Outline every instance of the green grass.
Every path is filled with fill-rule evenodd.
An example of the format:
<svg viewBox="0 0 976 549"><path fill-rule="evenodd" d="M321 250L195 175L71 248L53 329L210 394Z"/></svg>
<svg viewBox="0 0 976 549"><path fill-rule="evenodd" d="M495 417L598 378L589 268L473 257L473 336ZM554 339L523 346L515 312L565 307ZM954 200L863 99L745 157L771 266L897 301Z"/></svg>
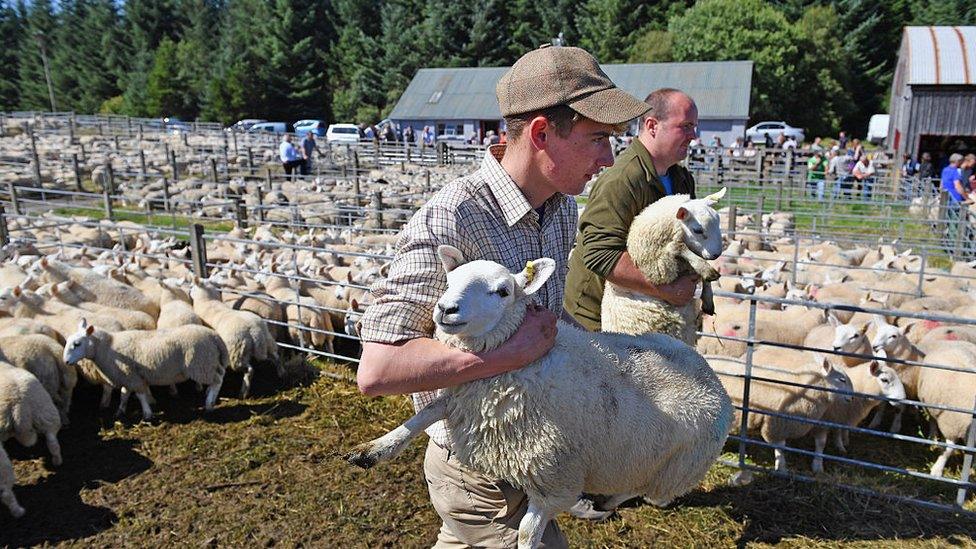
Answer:
<svg viewBox="0 0 976 549"><path fill-rule="evenodd" d="M114 221L128 221L149 226L180 228L188 228L195 224L203 225L205 230L227 232L235 226L233 221L216 221L169 214L161 212L150 215L145 213L129 211L115 208L113 212ZM94 207L90 208L74 207L59 207L52 210L58 216L83 216L98 220L106 218L104 209Z"/></svg>

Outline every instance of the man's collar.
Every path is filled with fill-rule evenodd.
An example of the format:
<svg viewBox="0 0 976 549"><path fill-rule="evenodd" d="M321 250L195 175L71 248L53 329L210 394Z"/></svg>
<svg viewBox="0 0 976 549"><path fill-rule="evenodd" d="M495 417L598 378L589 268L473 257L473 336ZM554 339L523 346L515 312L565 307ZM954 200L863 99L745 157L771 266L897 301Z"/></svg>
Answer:
<svg viewBox="0 0 976 549"><path fill-rule="evenodd" d="M634 138L631 145L634 149L636 156L645 172L645 176L647 181L662 194L667 193L654 166L653 159L644 144L638 138Z"/></svg>
<svg viewBox="0 0 976 549"><path fill-rule="evenodd" d="M520 188L500 163L505 154L506 144L496 144L488 147L482 163L481 169L485 171L487 183L499 206L506 223L511 228L533 209ZM545 202L546 211L555 211L553 204L558 205L562 200L562 193L557 193Z"/></svg>

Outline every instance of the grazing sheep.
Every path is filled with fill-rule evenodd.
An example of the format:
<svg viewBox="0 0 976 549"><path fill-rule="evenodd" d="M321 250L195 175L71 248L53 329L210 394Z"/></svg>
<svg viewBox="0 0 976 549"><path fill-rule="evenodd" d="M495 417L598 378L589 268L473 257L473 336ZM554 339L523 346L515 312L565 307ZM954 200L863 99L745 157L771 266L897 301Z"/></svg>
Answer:
<svg viewBox="0 0 976 549"><path fill-rule="evenodd" d="M75 368L64 363L62 357L63 347L56 341L44 335L33 334L16 337L0 337L0 361L6 362L18 368L31 372L42 384L59 410L63 426L67 424L72 395L77 380L77 372Z"/></svg>
<svg viewBox="0 0 976 549"><path fill-rule="evenodd" d="M671 283L683 275L692 273L700 275L703 281L701 309L708 314L715 314L710 282L719 278L719 274L706 260L716 259L722 254L722 241L718 215L712 207L725 193L724 188L719 192L700 200L689 200L688 195L674 195L665 197L650 205L634 219L629 231L627 248L635 264L648 281L656 285ZM625 333L633 335L655 332L668 334L694 346L696 340L697 310L694 300L679 308L659 299L636 292L607 281L601 308L602 329L606 332Z"/></svg>
<svg viewBox="0 0 976 549"><path fill-rule="evenodd" d="M151 331L126 331L111 333L99 330L82 319L77 332L68 337L64 351L64 362L74 365L83 359L90 359L105 378L114 386L120 387L122 395L117 414L123 416L130 392L135 393L142 407L144 420L152 419L152 411L149 405L149 387L153 385L172 385L189 379L207 387L205 410L211 410L215 404L229 360L226 346L215 332L203 326L193 326Z"/></svg>
<svg viewBox="0 0 976 549"><path fill-rule="evenodd" d="M61 448L56 436L61 427L60 415L50 396L38 379L28 371L17 368L5 362L0 362L0 443L12 437L24 446L30 447L36 443L38 434L43 434L53 465L58 466L62 463Z"/></svg>
<svg viewBox="0 0 976 549"><path fill-rule="evenodd" d="M752 374L764 380L752 379L750 383L749 410L747 417L747 431L759 433L766 442L774 446L776 470L786 473L787 467L784 450L787 441L804 437L814 429L815 425L769 414L774 413L815 420L820 420L833 403L843 400L850 401L851 396L826 390L804 388L780 383L785 382L841 391L852 392L851 379L839 368L835 368L821 355L813 364L792 366L786 369L753 365ZM742 360L723 357L705 357L718 376L735 405L742 407L745 384L745 364ZM746 471L740 471L732 480L732 484L747 484L751 476ZM736 422L741 421L741 411L735 410ZM822 467L822 462L813 461L812 467ZM821 436L825 443L826 437L825 431Z"/></svg>
<svg viewBox="0 0 976 549"><path fill-rule="evenodd" d="M25 510L18 502L13 491L16 480L12 464L2 444L0 444L0 501L6 506L13 517L18 519L25 514Z"/></svg>
<svg viewBox="0 0 976 549"><path fill-rule="evenodd" d="M249 393L254 373L254 362L273 361L276 365L279 377L284 377L284 370L278 358L276 344L270 333L264 320L251 312L234 310L222 302L219 290L208 283L196 279L189 294L193 300L194 311L205 323L216 331L226 345L230 356L229 367L232 371L243 371L244 375L241 391L241 398L246 398Z"/></svg>
<svg viewBox="0 0 976 549"><path fill-rule="evenodd" d="M586 332L560 323L555 347L543 358L520 369L448 388L431 404L389 434L358 447L346 459L365 468L397 455L413 437L438 420L444 419L453 442L452 449L462 464L526 491L529 507L519 526L519 548L537 547L546 524L559 512L570 508L582 492L612 496L608 508L639 494L664 502L695 488L719 453L731 424L732 408L726 394L702 357L684 343L662 334L630 335ZM436 337L450 346L477 353L496 347L517 331L534 292L555 272L555 261L547 258L532 261L517 275L490 260L465 263L459 249L443 245L437 250L447 274L448 288L435 307Z"/></svg>
<svg viewBox="0 0 976 549"><path fill-rule="evenodd" d="M123 309L143 311L155 319L159 316L158 304L135 288L116 281L108 277L101 276L90 270L82 268L74 268L62 262L44 257L37 261L32 268L32 272L37 274L43 283L57 283L73 280L78 283L77 292L83 300Z"/></svg>

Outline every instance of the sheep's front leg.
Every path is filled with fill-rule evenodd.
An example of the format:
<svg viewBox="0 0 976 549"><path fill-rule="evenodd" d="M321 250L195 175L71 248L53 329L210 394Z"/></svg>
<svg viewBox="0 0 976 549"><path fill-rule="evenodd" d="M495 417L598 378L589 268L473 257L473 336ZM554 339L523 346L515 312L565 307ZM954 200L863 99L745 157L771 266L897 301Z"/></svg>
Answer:
<svg viewBox="0 0 976 549"><path fill-rule="evenodd" d="M401 425L384 435L372 441L359 445L343 458L349 462L365 469L371 468L378 463L394 457L407 446L412 439L436 422L446 417L448 396L442 395Z"/></svg>
<svg viewBox="0 0 976 549"><path fill-rule="evenodd" d="M886 408L886 404L882 402L877 408L874 416L868 426L869 429L876 429L882 425L885 412Z"/></svg>
<svg viewBox="0 0 976 549"><path fill-rule="evenodd" d="M817 430L814 436L815 446L815 456L812 461L811 468L813 473L823 473L823 452L825 448L828 435L828 429Z"/></svg>
<svg viewBox="0 0 976 549"><path fill-rule="evenodd" d="M706 260L696 255L689 250L686 250L682 255L692 269L701 277L704 282L711 282L720 278L720 273Z"/></svg>
<svg viewBox="0 0 976 549"><path fill-rule="evenodd" d="M100 409L107 409L111 402L113 387L107 384L102 384L102 394L99 405Z"/></svg>
<svg viewBox="0 0 976 549"><path fill-rule="evenodd" d="M901 430L902 420L902 416L905 409L905 405L895 405L897 411L889 429L889 432L894 433L899 433Z"/></svg>
<svg viewBox="0 0 976 549"><path fill-rule="evenodd" d="M837 451L842 454L846 454L847 452L845 439L847 439L849 435L849 431L838 429L834 430L834 441Z"/></svg>
<svg viewBox="0 0 976 549"><path fill-rule="evenodd" d="M532 549L539 546L547 526L555 515L555 510L541 506L530 498L527 510L520 523L518 537L518 549Z"/></svg>
<svg viewBox="0 0 976 549"><path fill-rule="evenodd" d="M120 389L120 401L119 406L116 412L116 417L120 417L124 416L127 403L129 398L130 392L124 385Z"/></svg>
<svg viewBox="0 0 976 549"><path fill-rule="evenodd" d="M784 473L788 472L788 470L785 455L786 442L784 439L779 441L770 441L770 443L774 445L775 469L780 472Z"/></svg>
<svg viewBox="0 0 976 549"><path fill-rule="evenodd" d="M222 385L222 382L218 382L208 386L207 391L205 403L205 410L212 410L217 402L220 389Z"/></svg>
<svg viewBox="0 0 976 549"><path fill-rule="evenodd" d="M702 285L701 300L702 304L701 308L703 313L713 316L715 315L714 297L710 282L709 282L703 280Z"/></svg>
<svg viewBox="0 0 976 549"><path fill-rule="evenodd" d="M21 518L25 513L25 509L20 505L11 489L4 488L0 487L0 501L7 507L14 518Z"/></svg>
<svg viewBox="0 0 976 549"><path fill-rule="evenodd" d="M946 464L949 458L954 451L954 448L948 447L939 457L932 467L930 473L931 475L940 477L943 476L943 472ZM953 441L946 439L947 444Z"/></svg>
<svg viewBox="0 0 976 549"><path fill-rule="evenodd" d="M249 364L246 369L245 373L243 377L242 385L241 389L240 398L244 399L248 397L250 390L254 374L254 366Z"/></svg>
<svg viewBox="0 0 976 549"><path fill-rule="evenodd" d="M141 391L136 393L136 396L141 406L142 411L144 420L147 421L151 420L153 416L153 413L149 404L148 398L145 392Z"/></svg>

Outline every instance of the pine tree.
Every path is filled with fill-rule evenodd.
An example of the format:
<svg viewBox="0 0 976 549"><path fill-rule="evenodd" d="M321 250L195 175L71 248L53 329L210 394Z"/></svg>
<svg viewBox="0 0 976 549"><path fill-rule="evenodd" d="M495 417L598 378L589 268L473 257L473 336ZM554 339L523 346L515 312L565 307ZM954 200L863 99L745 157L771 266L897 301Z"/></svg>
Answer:
<svg viewBox="0 0 976 549"><path fill-rule="evenodd" d="M36 0L29 3L26 11L24 35L20 43L17 57L21 60L18 68L20 95L20 108L27 110L50 110L51 106L41 53L41 43L49 60L52 52L56 47L56 34L57 22L50 2L45 0ZM55 87L53 91L56 105L60 107L60 91Z"/></svg>
<svg viewBox="0 0 976 549"><path fill-rule="evenodd" d="M643 2L636 0L589 0L580 5L576 17L576 26L579 33L579 46L590 52L600 63L617 63L626 61L629 55L629 51L641 33L641 25L645 19L646 7Z"/></svg>
<svg viewBox="0 0 976 549"><path fill-rule="evenodd" d="M270 77L268 93L269 100L268 111L276 118L292 119L299 118L326 118L331 102L327 80L326 56L330 42L334 39L332 26L328 23L333 17L324 3L310 3L293 0L276 0L273 17L268 26L267 49L269 55Z"/></svg>
<svg viewBox="0 0 976 549"><path fill-rule="evenodd" d="M19 62L18 53L21 41L25 39L24 28L21 12L14 7L4 2L0 2L0 111L8 111L17 109L20 101L19 80Z"/></svg>
<svg viewBox="0 0 976 549"><path fill-rule="evenodd" d="M189 120L199 116L205 107L207 91L217 56L216 52L219 42L219 25L215 25L213 21L219 21L221 6L211 0L183 0L180 4L179 10L186 15L186 25L178 30L182 38L177 46L177 77L184 83L185 93L182 116Z"/></svg>
<svg viewBox="0 0 976 549"><path fill-rule="evenodd" d="M134 116L149 116L146 92L148 84L148 74L154 62L154 52L164 37L175 41L179 40L181 27L186 23L181 14L191 11L178 9L174 0L127 0L124 5L123 27L131 45L130 67L120 86L124 91L124 112Z"/></svg>
<svg viewBox="0 0 976 549"><path fill-rule="evenodd" d="M334 0L333 5L337 19L338 38L331 50L332 69L335 85L333 96L333 113L338 121L372 122L377 120L387 100L383 82L384 74L381 55L382 47L377 38L381 36L382 17L379 0Z"/></svg>
<svg viewBox="0 0 976 549"><path fill-rule="evenodd" d="M120 57L115 54L115 48L125 48L118 26L119 20L113 0L74 0L60 2L59 23L56 35L56 46L51 59L52 77L64 98L63 108L87 113L96 112L105 100L118 94L118 79L125 71L126 67L119 66Z"/></svg>

